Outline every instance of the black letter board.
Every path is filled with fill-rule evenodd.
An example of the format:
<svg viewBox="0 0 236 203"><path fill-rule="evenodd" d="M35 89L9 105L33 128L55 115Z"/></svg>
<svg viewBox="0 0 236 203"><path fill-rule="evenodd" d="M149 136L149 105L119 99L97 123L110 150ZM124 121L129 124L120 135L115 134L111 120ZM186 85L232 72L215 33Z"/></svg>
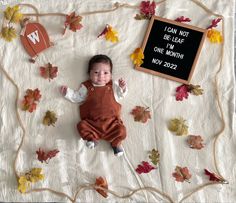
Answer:
<svg viewBox="0 0 236 203"><path fill-rule="evenodd" d="M182 83L189 84L191 78L201 49L202 47L207 30L166 19L155 16L153 16L150 21L142 46L142 49L144 53L144 63L140 66L135 66L136 69L156 75Z"/></svg>

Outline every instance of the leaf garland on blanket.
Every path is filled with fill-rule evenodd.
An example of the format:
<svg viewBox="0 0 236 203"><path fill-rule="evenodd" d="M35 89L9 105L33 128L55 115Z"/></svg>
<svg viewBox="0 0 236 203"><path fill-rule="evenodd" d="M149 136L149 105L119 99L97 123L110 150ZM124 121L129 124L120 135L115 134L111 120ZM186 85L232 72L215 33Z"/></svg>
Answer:
<svg viewBox="0 0 236 203"><path fill-rule="evenodd" d="M201 87L200 85L194 85L190 84L188 85L184 84L182 85L177 87L176 89L176 93L175 95L176 101L183 101L184 97L186 99L188 99L189 93L190 93L196 96L202 95L204 91Z"/></svg>
<svg viewBox="0 0 236 203"><path fill-rule="evenodd" d="M178 183L179 182L183 182L185 181L189 183L191 182L189 181L192 176L190 173L188 168L187 167L183 167L177 166L176 165L175 172L172 173L172 175Z"/></svg>
<svg viewBox="0 0 236 203"><path fill-rule="evenodd" d="M149 107L136 106L131 112L132 116L133 114L134 120L135 121L145 123L149 120L147 119L151 119L151 115L149 110L148 112Z"/></svg>
<svg viewBox="0 0 236 203"><path fill-rule="evenodd" d="M82 17L78 15L75 14L75 12L70 13L72 14L66 15L66 21L64 23L65 28L64 29L63 33L64 35L68 27L70 31L77 32L75 31L79 30L84 26L81 23Z"/></svg>
<svg viewBox="0 0 236 203"><path fill-rule="evenodd" d="M119 40L117 34L118 36L118 32L111 26L107 24L103 30L98 36L97 38L102 37L100 36L105 36L105 39L108 41L110 41L114 43L118 42Z"/></svg>
<svg viewBox="0 0 236 203"><path fill-rule="evenodd" d="M190 148L197 149L199 150L203 148L204 146L202 142L203 142L203 140L201 136L199 135L197 136L193 135L189 135L187 141L188 144Z"/></svg>
<svg viewBox="0 0 236 203"><path fill-rule="evenodd" d="M155 16L156 3L155 1L149 2L151 1L142 1L140 4L140 14L136 14L135 19L137 20L141 20L145 19L149 20L154 14Z"/></svg>
<svg viewBox="0 0 236 203"><path fill-rule="evenodd" d="M130 57L133 62L133 64L139 66L143 63L144 55L142 48L136 48L132 54L131 53Z"/></svg>
<svg viewBox="0 0 236 203"><path fill-rule="evenodd" d="M48 126L53 125L51 126L55 127L54 123L55 124L57 120L57 118L56 113L52 111L50 111L48 110L45 114L44 118L43 119L43 124Z"/></svg>
<svg viewBox="0 0 236 203"><path fill-rule="evenodd" d="M59 150L57 149L52 150L48 151L47 152L43 150L40 148L39 148L37 152L36 150L37 158L42 164L44 162L48 164L50 160L51 159L56 156L59 152Z"/></svg>
<svg viewBox="0 0 236 203"><path fill-rule="evenodd" d="M44 174L41 174L42 170L41 168L33 168L28 172L27 172L23 175L21 175L18 179L18 189L21 193L25 193L30 187L31 182L32 183L35 183L39 181L44 179Z"/></svg>
<svg viewBox="0 0 236 203"><path fill-rule="evenodd" d="M10 42L15 38L17 37L16 30L13 26L14 22L16 24L20 22L20 21L23 17L23 14L19 12L19 6L18 5L11 7L7 7L7 8L4 12L4 19L7 20L7 24L5 27L3 24L0 35L5 41Z"/></svg>
<svg viewBox="0 0 236 203"><path fill-rule="evenodd" d="M57 77L58 71L58 67L54 66L49 62L49 63L44 66L41 66L40 69L40 74L43 78L48 79L49 79L49 83L51 78L52 79L53 79Z"/></svg>
<svg viewBox="0 0 236 203"><path fill-rule="evenodd" d="M191 22L191 19L189 18L187 18L183 16L179 17L174 20L177 22Z"/></svg>
<svg viewBox="0 0 236 203"><path fill-rule="evenodd" d="M29 89L27 89L26 94L24 97L24 99L21 104L22 110L25 111L29 111L31 114L35 109L36 111L37 103L35 102L39 102L39 100L41 97L40 91L37 87L35 90Z"/></svg>
<svg viewBox="0 0 236 203"><path fill-rule="evenodd" d="M108 184L106 178L100 177L98 177L97 179L96 177L95 186L101 187L107 190L108 188ZM105 198L109 197L108 196L107 191L101 189L97 189L95 190Z"/></svg>
<svg viewBox="0 0 236 203"><path fill-rule="evenodd" d="M147 162L146 161L142 161L141 164L139 164L135 170L138 174L147 173L148 173L153 170L156 169L156 168L151 165Z"/></svg>
<svg viewBox="0 0 236 203"><path fill-rule="evenodd" d="M182 117L178 118L175 118L170 120L169 122L168 129L173 132L175 132L176 135L179 136L187 135L188 133L188 127L186 123L186 119L185 121Z"/></svg>

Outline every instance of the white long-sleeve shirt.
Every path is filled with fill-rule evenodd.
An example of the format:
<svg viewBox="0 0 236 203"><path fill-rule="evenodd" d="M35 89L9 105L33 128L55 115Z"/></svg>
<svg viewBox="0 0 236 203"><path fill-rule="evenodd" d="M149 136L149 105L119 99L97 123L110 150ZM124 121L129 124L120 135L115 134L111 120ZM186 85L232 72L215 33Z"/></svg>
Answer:
<svg viewBox="0 0 236 203"><path fill-rule="evenodd" d="M82 84L81 84L79 89L78 90L74 90L69 88L67 88L67 92L66 93L65 98L74 103L80 103L86 100L88 91L86 87ZM112 87L113 89L115 100L118 102L122 99L127 95L127 90L128 92L127 86L124 91L119 85L118 81L113 81ZM98 85L92 84L94 85L92 86L100 86Z"/></svg>

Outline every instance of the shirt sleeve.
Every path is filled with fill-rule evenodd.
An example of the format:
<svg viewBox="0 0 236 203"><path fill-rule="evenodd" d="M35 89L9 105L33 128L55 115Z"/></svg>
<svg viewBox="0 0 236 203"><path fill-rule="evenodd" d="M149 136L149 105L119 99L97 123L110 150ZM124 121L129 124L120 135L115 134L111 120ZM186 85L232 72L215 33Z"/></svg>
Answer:
<svg viewBox="0 0 236 203"><path fill-rule="evenodd" d="M123 99L127 94L128 90L127 86L125 90L124 90L119 86L118 81L114 81L113 84L113 89L115 98L118 103L119 101L119 100Z"/></svg>
<svg viewBox="0 0 236 203"><path fill-rule="evenodd" d="M83 85L82 84L78 90L74 90L69 88L67 88L67 91L65 97L66 99L74 103L79 103L85 101L87 96L88 91L86 87Z"/></svg>

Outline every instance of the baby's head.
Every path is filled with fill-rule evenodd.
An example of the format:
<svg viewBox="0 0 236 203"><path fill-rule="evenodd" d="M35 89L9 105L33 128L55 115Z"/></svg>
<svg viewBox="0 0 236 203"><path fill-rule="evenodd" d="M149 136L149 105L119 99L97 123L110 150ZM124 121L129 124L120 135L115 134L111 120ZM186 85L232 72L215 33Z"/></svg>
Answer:
<svg viewBox="0 0 236 203"><path fill-rule="evenodd" d="M112 75L112 69L113 65L111 60L108 56L104 55L95 55L90 59L88 67L88 73L91 81L96 85L105 85L109 82L110 82Z"/></svg>

